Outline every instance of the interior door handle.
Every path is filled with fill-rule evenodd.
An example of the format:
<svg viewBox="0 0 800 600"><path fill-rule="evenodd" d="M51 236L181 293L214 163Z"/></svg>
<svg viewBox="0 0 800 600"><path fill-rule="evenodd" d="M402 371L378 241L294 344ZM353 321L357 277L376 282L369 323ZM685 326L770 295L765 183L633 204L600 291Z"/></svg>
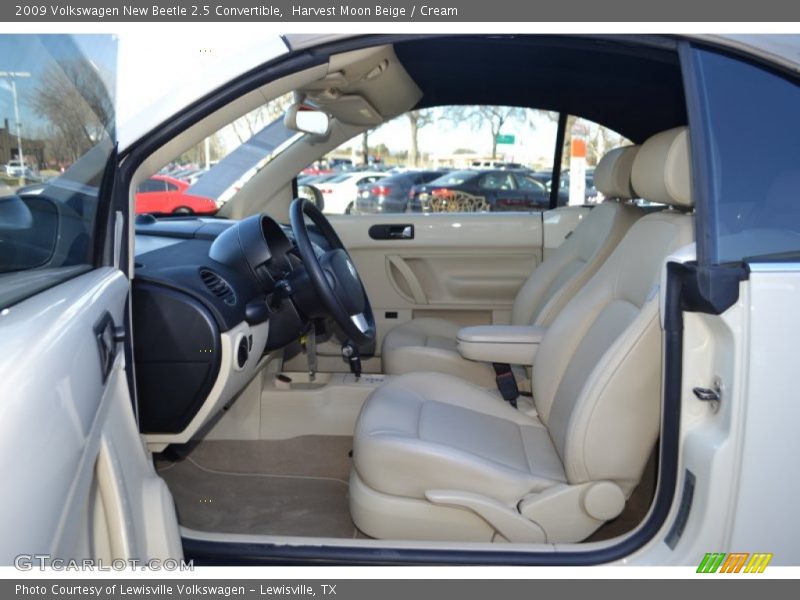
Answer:
<svg viewBox="0 0 800 600"><path fill-rule="evenodd" d="M102 383L106 382L113 366L118 350L119 343L123 341L125 336L124 328L120 327L116 327L112 316L108 312L104 312L100 319L95 325L93 329L98 348L101 367Z"/></svg>
<svg viewBox="0 0 800 600"><path fill-rule="evenodd" d="M370 237L375 240L410 240L414 239L414 224L377 224L371 226L368 232Z"/></svg>

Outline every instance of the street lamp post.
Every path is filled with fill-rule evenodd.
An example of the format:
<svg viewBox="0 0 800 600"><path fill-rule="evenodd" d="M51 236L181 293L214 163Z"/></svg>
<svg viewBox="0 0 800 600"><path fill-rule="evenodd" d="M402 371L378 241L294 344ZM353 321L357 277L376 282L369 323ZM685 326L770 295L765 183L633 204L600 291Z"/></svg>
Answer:
<svg viewBox="0 0 800 600"><path fill-rule="evenodd" d="M25 160L22 146L21 125L19 111L16 84L16 78L28 78L31 76L30 72L12 71L0 71L0 77L4 77L10 79L11 83L11 89L13 97L16 126L16 131L18 155L20 165L19 186L25 185Z"/></svg>

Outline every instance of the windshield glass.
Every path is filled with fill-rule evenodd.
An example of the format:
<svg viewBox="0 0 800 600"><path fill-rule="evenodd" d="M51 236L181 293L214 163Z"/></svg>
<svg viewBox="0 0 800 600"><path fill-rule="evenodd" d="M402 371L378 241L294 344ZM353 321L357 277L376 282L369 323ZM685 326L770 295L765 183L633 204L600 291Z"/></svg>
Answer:
<svg viewBox="0 0 800 600"><path fill-rule="evenodd" d="M98 206L107 199L100 197L102 180L115 144L115 123L114 104L117 39L109 35L0 35L0 123L0 308L67 278L90 269L94 261L92 240Z"/></svg>

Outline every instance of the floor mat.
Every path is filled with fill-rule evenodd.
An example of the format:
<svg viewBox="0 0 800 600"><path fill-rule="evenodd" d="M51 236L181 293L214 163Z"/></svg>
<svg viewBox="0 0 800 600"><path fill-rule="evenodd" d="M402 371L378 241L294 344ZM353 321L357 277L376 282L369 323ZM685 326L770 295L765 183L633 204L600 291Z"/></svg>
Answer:
<svg viewBox="0 0 800 600"><path fill-rule="evenodd" d="M331 537L352 537L357 533L349 514L347 481L350 465L349 452L353 439L343 436L305 436L286 441L202 441L185 460L175 463L157 462L158 471L170 488L177 507L179 522L189 528L216 532Z"/></svg>

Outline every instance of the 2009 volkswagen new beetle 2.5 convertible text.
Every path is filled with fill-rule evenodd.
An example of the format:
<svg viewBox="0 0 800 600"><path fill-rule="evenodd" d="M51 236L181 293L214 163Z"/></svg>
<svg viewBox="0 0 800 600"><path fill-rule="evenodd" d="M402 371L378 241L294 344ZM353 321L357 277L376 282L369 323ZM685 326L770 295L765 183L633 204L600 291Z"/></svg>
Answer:
<svg viewBox="0 0 800 600"><path fill-rule="evenodd" d="M54 558L188 558L197 564L348 563L368 564L697 565L706 552L769 552L774 564L800 564L796 502L799 492L795 343L800 337L800 92L797 36L395 36L283 36L205 70L197 82L123 122L115 117L116 39L104 36L3 36L0 43L20 92L23 136L8 135L1 159L35 164L43 180L34 186L7 177L0 194L0 562L11 565L19 554L48 554ZM324 180L359 169L371 172L442 171L420 211L358 213L325 208ZM215 215L135 214L137 186L157 174L192 173L188 192L213 200ZM447 188L448 174L483 168L492 165L469 191ZM549 199L549 208L520 203L527 185Z"/></svg>

